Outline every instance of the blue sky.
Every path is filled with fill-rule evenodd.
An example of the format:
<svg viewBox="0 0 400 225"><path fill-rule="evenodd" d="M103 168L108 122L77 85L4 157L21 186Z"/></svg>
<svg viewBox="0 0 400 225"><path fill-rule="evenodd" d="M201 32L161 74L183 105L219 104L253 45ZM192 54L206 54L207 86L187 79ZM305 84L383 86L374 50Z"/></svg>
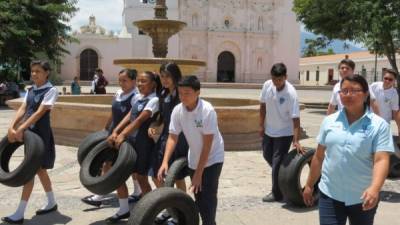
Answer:
<svg viewBox="0 0 400 225"><path fill-rule="evenodd" d="M80 26L88 24L89 16L93 14L96 18L97 24L102 26L109 30L117 31L121 30L122 26L122 20L123 0L78 0L77 6L79 9L71 20L70 23L72 30L79 30Z"/></svg>

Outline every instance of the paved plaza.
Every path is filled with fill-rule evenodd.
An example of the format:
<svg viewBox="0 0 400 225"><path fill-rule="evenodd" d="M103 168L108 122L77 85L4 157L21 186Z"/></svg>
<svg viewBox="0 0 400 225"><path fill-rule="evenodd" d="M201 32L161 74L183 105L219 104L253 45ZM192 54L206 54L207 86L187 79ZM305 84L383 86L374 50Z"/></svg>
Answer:
<svg viewBox="0 0 400 225"><path fill-rule="evenodd" d="M219 198L217 225L311 225L318 224L318 212L316 208L297 208L283 202L275 203L262 203L261 198L271 190L271 170L262 157L261 150L247 151L226 152L225 161L220 181ZM92 224L98 225L105 224L103 220L116 212L118 205L113 194L110 198L102 208L94 208L84 204L79 200L90 193L79 183L79 167L76 157L77 147L56 146L57 154L55 169L51 170L50 175L60 211L44 216L35 216L34 212L45 203L46 198L38 180L31 197L25 216L26 224L45 225L62 224L81 225ZM391 180L387 179L383 188L382 196L375 222L376 225L400 225L399 213L400 203L400 180ZM316 147L315 140L321 122L325 114L325 110L313 109L306 109L301 112L301 120L302 126L306 131L309 138L301 141L303 146ZM17 206L22 188L11 188L0 184L0 216L6 216L13 212ZM204 89L203 96L228 96L252 98L258 98L260 90ZM300 101L327 102L331 91L299 91ZM5 136L9 124L16 112L4 107L0 109L0 136ZM131 179L127 185L131 188Z"/></svg>

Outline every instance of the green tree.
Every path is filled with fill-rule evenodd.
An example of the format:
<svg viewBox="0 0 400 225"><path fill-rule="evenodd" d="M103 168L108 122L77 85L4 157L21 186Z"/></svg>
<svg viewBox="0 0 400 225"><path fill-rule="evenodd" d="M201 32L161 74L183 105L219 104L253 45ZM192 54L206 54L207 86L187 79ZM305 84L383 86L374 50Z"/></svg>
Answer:
<svg viewBox="0 0 400 225"><path fill-rule="evenodd" d="M396 62L396 53L400 52L400 0L374 0L372 1L358 0L294 0L294 11L297 15L298 20L305 24L306 29L313 31L314 33L323 35L330 39L334 39L349 40L365 44L368 49L372 52L387 56L389 62L394 70L399 71Z"/></svg>
<svg viewBox="0 0 400 225"><path fill-rule="evenodd" d="M0 69L6 70L20 71L24 65L30 64L28 62L39 53L44 53L48 59L57 62L62 54L67 53L67 50L63 47L68 42L75 41L70 34L70 28L67 23L77 10L75 6L77 0L0 0Z"/></svg>
<svg viewBox="0 0 400 225"><path fill-rule="evenodd" d="M329 40L325 37L318 37L315 39L306 39L305 42L306 46L303 50L303 57L309 57L323 55L328 55L335 54L332 48L330 48L326 51L321 51L324 49L331 43L331 40Z"/></svg>

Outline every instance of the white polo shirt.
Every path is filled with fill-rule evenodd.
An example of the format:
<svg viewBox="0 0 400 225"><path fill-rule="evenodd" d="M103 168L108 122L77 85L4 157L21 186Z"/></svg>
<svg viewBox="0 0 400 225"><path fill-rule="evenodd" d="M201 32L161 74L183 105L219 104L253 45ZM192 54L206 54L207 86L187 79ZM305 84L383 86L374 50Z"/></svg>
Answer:
<svg viewBox="0 0 400 225"><path fill-rule="evenodd" d="M341 81L340 81L336 83L333 89L332 95L330 100L329 102L330 104L336 106L337 104L339 110L343 109L343 105L342 105L339 92L340 90L340 85ZM369 87L370 99L372 100L376 99L376 98L370 86Z"/></svg>
<svg viewBox="0 0 400 225"><path fill-rule="evenodd" d="M379 107L380 116L386 120L388 122L390 122L392 118L392 111L398 111L399 109L399 99L398 94L395 88L390 88L385 90L383 87L383 82L376 82L372 84L371 83L370 88L372 92L375 96Z"/></svg>
<svg viewBox="0 0 400 225"><path fill-rule="evenodd" d="M282 91L277 91L276 87L271 80L269 80L264 83L260 98L260 102L266 104L266 114L264 126L265 130L265 134L271 137L276 137L293 136L293 118L300 118L300 111L297 93L294 87L287 81L285 82L285 86Z"/></svg>
<svg viewBox="0 0 400 225"><path fill-rule="evenodd" d="M185 106L181 103L174 108L171 116L171 120L169 128L169 132L178 136L182 131L189 145L188 162L190 168L196 171L203 146L203 135L213 134L213 141L205 168L217 163L222 163L224 160L224 143L218 128L217 114L213 107L209 102L199 99L196 108L192 111L188 111Z"/></svg>

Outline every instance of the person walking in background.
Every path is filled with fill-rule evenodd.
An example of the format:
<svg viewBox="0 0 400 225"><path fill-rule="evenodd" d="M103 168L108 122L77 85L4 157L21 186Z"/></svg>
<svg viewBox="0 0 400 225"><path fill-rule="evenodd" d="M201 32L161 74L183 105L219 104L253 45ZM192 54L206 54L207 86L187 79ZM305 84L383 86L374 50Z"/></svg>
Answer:
<svg viewBox="0 0 400 225"><path fill-rule="evenodd" d="M273 65L271 72L272 79L265 82L263 86L260 98L260 111L259 134L263 139L262 146L264 158L272 168L272 192L261 199L265 202L281 201L283 198L278 182L279 168L284 158L287 154L292 143L295 148L300 152L303 152L302 148L299 142L300 134L300 109L297 94L295 89L287 80L287 71L286 66L282 63L278 63Z"/></svg>
<svg viewBox="0 0 400 225"><path fill-rule="evenodd" d="M79 83L79 80L77 76L75 76L73 82L71 84L71 94L74 95L80 95L81 93L81 87Z"/></svg>
<svg viewBox="0 0 400 225"><path fill-rule="evenodd" d="M394 152L393 141L389 124L382 118L370 111L369 106L369 87L365 79L359 75L352 75L343 78L340 84L339 94L344 108L335 113L328 116L323 120L317 140L318 146L312 160L308 179L303 192L303 198L306 205L310 206L314 205L313 192L314 186L320 177L319 188L320 192L319 207L320 225L345 225L348 217L351 225L372 225L379 201L379 194L388 173L389 165L389 154Z"/></svg>
<svg viewBox="0 0 400 225"><path fill-rule="evenodd" d="M96 73L98 77L97 79L94 79L94 93L97 94L106 94L106 90L105 88L108 84L108 82L106 78L104 77L102 69L98 68L97 70L96 68Z"/></svg>
<svg viewBox="0 0 400 225"><path fill-rule="evenodd" d="M333 89L332 95L330 100L329 103L327 111L327 115L329 115L335 112L337 107L339 111L343 108L343 104L342 104L339 92L340 90L340 82L336 83ZM341 79L354 74L355 66L355 62L350 59L343 59L339 64L338 66L339 72ZM372 111L378 115L380 115L379 110L378 104L375 100L375 96L373 92L369 88L370 98L370 103Z"/></svg>
<svg viewBox="0 0 400 225"><path fill-rule="evenodd" d="M394 70L390 69L384 70L383 82L375 82L370 85L371 90L374 94L376 96L376 100L378 104L381 117L385 119L389 124L393 118L397 124L398 134L400 134L400 124L399 101L399 97L397 91L394 87L395 81L396 83L397 74Z"/></svg>

